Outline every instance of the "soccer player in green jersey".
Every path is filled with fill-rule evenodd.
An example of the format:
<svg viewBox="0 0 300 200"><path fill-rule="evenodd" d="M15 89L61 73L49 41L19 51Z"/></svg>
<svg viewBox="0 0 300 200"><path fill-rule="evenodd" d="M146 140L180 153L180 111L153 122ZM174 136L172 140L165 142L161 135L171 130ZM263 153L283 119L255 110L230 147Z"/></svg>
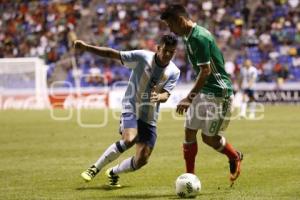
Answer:
<svg viewBox="0 0 300 200"><path fill-rule="evenodd" d="M230 120L231 105L233 97L233 90L229 75L225 72L223 56L212 35L207 29L198 25L190 19L187 12L183 6L178 4L174 4L167 7L161 14L161 18L168 26L172 32L179 36L182 36L185 44L187 54L195 72L197 73L197 78L193 87L185 98L181 100L177 106L177 111L180 115L186 112L185 129L185 141L183 145L183 150L186 167L186 172L190 173L194 173L195 159L198 149L196 134L200 128L202 131L202 141L219 152L224 154L228 157L230 165L230 180L233 184L240 174L240 168L243 157L242 153L234 149L232 145L222 136L228 125Z"/></svg>

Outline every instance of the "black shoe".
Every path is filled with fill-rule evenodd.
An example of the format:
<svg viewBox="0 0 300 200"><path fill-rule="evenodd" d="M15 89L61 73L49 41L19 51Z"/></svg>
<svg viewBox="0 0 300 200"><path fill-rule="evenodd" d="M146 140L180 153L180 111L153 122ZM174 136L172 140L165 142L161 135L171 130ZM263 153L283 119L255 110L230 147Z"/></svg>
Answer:
<svg viewBox="0 0 300 200"><path fill-rule="evenodd" d="M112 168L108 168L110 169L107 169L106 173L105 173L109 180L108 186L109 185L111 187L116 187L118 188L122 186L119 184L119 176L113 173Z"/></svg>

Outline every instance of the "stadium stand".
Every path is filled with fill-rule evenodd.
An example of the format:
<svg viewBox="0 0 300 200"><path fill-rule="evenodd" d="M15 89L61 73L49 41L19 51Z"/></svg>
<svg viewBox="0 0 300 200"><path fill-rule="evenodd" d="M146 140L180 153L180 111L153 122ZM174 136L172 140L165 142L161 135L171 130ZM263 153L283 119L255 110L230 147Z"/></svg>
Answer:
<svg viewBox="0 0 300 200"><path fill-rule="evenodd" d="M110 0L102 1L90 0L74 1L70 0L58 1L41 0L37 1L15 1L3 0L0 5L1 16L0 21L0 58L25 57L42 57L48 65L48 83L59 80L64 80L74 86L74 67L72 67L72 59L75 54L71 48L72 42L75 38L82 39L93 44L107 46L123 50L127 50L144 48L154 50L158 36L168 32L165 25L159 20L160 12L166 5L168 1L152 0ZM207 0L203 2L192 0L190 1L179 1L185 4L192 18L215 34L217 42L224 52L227 66L231 66L230 72L234 81L244 60L249 58L259 70L259 82L274 82L278 81L291 82L300 81L300 11L299 0L257 0L253 1L241 0ZM80 87L97 87L103 85L105 81L109 84L119 81L128 80L130 71L116 62L107 61L87 53L76 52L76 61L78 69L76 74L81 76ZM182 74L180 81L184 83L189 82L195 77L187 61L184 51L179 51L173 61L181 68ZM178 48L183 49L182 43Z"/></svg>

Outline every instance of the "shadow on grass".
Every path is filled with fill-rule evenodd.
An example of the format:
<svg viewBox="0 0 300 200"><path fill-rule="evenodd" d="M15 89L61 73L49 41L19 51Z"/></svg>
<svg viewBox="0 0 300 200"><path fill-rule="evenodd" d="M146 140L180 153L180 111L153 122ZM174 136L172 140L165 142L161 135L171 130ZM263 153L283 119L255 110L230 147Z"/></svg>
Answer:
<svg viewBox="0 0 300 200"><path fill-rule="evenodd" d="M140 193L142 194L128 194L120 195L106 196L106 198L110 198L125 199L154 199L158 198L171 199L182 199L174 194L148 194L143 193L145 194ZM119 188L113 188L107 185L103 185L99 186L84 186L76 188L75 189L79 191L92 190L102 190L109 191L122 189L132 187L130 186L126 186L126 185ZM226 194L230 193L230 191L234 188L226 187L224 188L219 188L215 191L217 192L200 192L200 194L198 194L196 198L191 198L194 199L201 198L201 196L213 196L217 193L221 193Z"/></svg>
<svg viewBox="0 0 300 200"><path fill-rule="evenodd" d="M109 196L108 198L125 199L157 199L155 198L164 199L183 199L173 194L131 194L133 195L128 194L126 195L121 195ZM212 196L216 193L201 193L194 198L184 198L187 199L201 199L201 197L208 196ZM226 192L225 192L223 193L228 193Z"/></svg>
<svg viewBox="0 0 300 200"><path fill-rule="evenodd" d="M131 187L129 186L123 185L122 187L118 188L114 188L107 185L103 185L99 186L84 186L76 188L76 190L82 191L87 190L116 190Z"/></svg>
<svg viewBox="0 0 300 200"><path fill-rule="evenodd" d="M125 199L153 199L158 198L162 199L160 198L171 199L178 199L176 195L168 194L163 195L161 194L131 194L133 195L127 194L129 195L120 195L112 196L109 198Z"/></svg>

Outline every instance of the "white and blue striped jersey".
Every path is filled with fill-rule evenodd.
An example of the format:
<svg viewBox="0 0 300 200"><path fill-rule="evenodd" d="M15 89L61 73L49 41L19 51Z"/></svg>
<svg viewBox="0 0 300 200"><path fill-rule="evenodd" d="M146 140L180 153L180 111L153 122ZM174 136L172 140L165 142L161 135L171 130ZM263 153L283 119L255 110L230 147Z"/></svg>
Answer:
<svg viewBox="0 0 300 200"><path fill-rule="evenodd" d="M253 66L250 66L248 69L245 67L244 66L241 70L242 86L241 84L242 89L253 89L255 83L258 75L257 69Z"/></svg>
<svg viewBox="0 0 300 200"><path fill-rule="evenodd" d="M155 60L155 53L150 51L144 50L135 50L131 51L120 51L121 59L122 63L126 66L132 69L130 77L126 91L122 101L122 113L136 113L137 118L151 125L155 126L158 117L159 109L159 103L150 103L150 96L153 86L156 86L156 91L160 91L165 90L170 93L175 86L178 80L180 75L180 71L172 61L168 65L167 67L162 67L157 64Z"/></svg>

